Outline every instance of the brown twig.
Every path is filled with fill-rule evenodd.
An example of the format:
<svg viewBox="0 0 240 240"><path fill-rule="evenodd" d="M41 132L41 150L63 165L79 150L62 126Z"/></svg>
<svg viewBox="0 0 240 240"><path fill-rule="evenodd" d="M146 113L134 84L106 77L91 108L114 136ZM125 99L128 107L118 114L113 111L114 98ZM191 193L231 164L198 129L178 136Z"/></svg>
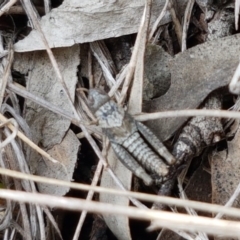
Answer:
<svg viewBox="0 0 240 240"><path fill-rule="evenodd" d="M22 6L13 6L6 12L5 13L5 14L12 15L24 15L26 14ZM39 14L43 15L44 13L45 12L43 7L36 7L36 11L37 10Z"/></svg>
<svg viewBox="0 0 240 240"><path fill-rule="evenodd" d="M101 67L103 72L104 77L105 77L107 84L110 88L115 85L116 82L113 76L114 74L115 76L116 71L115 66L110 62L113 62L111 58L110 54L107 49L106 51L106 46L101 42L99 41L94 42L90 43L90 47L94 55ZM116 90L115 95L115 96L118 101L119 97L119 94Z"/></svg>
<svg viewBox="0 0 240 240"><path fill-rule="evenodd" d="M90 89L94 87L93 81L94 82L92 70L92 53L90 49L88 49L88 73L89 83L89 87Z"/></svg>
<svg viewBox="0 0 240 240"><path fill-rule="evenodd" d="M182 27L180 22L176 14L174 7L174 2L172 2L176 0L169 0L169 9L172 19L173 22L175 27L175 30L180 47L182 44Z"/></svg>
<svg viewBox="0 0 240 240"><path fill-rule="evenodd" d="M238 30L239 16L240 4L240 0L235 0L235 26L236 32Z"/></svg>
<svg viewBox="0 0 240 240"><path fill-rule="evenodd" d="M44 157L46 157L46 158L54 163L62 164L57 161L57 160L53 158L47 153L40 148L25 136L22 132L18 131L17 134L17 136L31 147L34 149L40 154ZM5 122L6 122L9 120L1 114L0 115L0 121ZM15 131L15 127L10 123L6 125L10 128L13 132Z"/></svg>
<svg viewBox="0 0 240 240"><path fill-rule="evenodd" d="M153 26L149 35L148 40L149 41L152 39L155 32L158 27L158 26L160 22L163 18L165 15L166 14L169 3L169 0L166 0L165 4L159 16L156 21L155 21Z"/></svg>
<svg viewBox="0 0 240 240"><path fill-rule="evenodd" d="M69 120L76 125L80 124L79 123L79 121L75 118L71 112L66 112L68 111L63 110L57 106L54 105L50 103L42 98L35 95L28 91L21 85L17 83L8 83L8 89L20 96L25 97L23 98L28 99L44 107L49 110L62 116ZM88 124L86 123L85 123L86 125Z"/></svg>
<svg viewBox="0 0 240 240"><path fill-rule="evenodd" d="M48 0L44 0L44 4L45 14L49 13L51 9L51 2Z"/></svg>
<svg viewBox="0 0 240 240"><path fill-rule="evenodd" d="M89 201L78 199L47 195L45 194L30 193L10 190L0 189L0 197L2 198L9 199L15 201L32 203L42 205L46 205L50 207L56 207L76 211L80 211L84 210L104 214L115 214L127 216L136 219L148 220L152 219L155 225L150 228L152 229L158 229L164 227L169 228L173 228L177 230L185 230L191 232L202 231L211 234L222 234L223 236L238 237L240 234L240 223L233 221L214 219L207 217L199 217L191 216L184 214L178 214L170 212L152 210L150 209L139 209L135 207L128 207L120 206L116 207L115 205L103 203ZM232 208L232 210L240 211L238 209Z"/></svg>
<svg viewBox="0 0 240 240"><path fill-rule="evenodd" d="M179 199L171 197L153 195L149 194L136 192L119 190L107 188L96 186L92 186L85 184L71 182L50 178L28 174L11 170L2 168L0 168L0 174L2 175L9 176L15 178L35 181L36 182L48 184L53 185L68 187L75 189L86 191L92 190L96 192L103 193L111 194L120 196L133 197L144 201L153 202L158 202L167 205L171 206L184 207L190 207L200 211L218 213L222 213L229 216L238 217L240 216L240 210L238 209L225 207L220 205L201 202L190 200Z"/></svg>
<svg viewBox="0 0 240 240"><path fill-rule="evenodd" d="M138 52L142 42L143 40L145 43L146 39L144 37L145 34L147 34L148 24L149 23L150 11L151 2L150 0L146 0L143 14L140 25L139 29L135 43L132 55L128 66L128 70L122 89L121 93L121 97L119 101L119 104L123 105L124 102L127 96L127 93L132 81L132 80L135 70L138 58Z"/></svg>
<svg viewBox="0 0 240 240"><path fill-rule="evenodd" d="M8 82L11 77L11 68L13 60L13 52L12 43L10 42L8 46L8 56L3 58L2 62L1 63L1 69L0 69L2 77L1 85L0 90L0 107L1 107L3 100L6 88Z"/></svg>
<svg viewBox="0 0 240 240"><path fill-rule="evenodd" d="M82 211L77 227L74 234L73 240L78 240L80 235L81 229L87 214L87 211L85 210L83 211ZM103 166L102 162L99 162L93 178L91 184L91 186L96 186L99 180ZM87 201L91 201L93 197L94 193L93 189L92 191L91 189L88 193L86 200Z"/></svg>
<svg viewBox="0 0 240 240"><path fill-rule="evenodd" d="M140 41L138 50L137 55L137 63L135 69L133 82L129 99L129 105L128 110L130 114L138 113L142 112L142 100L143 92L142 94L143 88L144 68L144 61L145 51L148 34L148 29L150 20L151 12L152 0L147 0L145 6L145 10L146 12L143 26Z"/></svg>
<svg viewBox="0 0 240 240"><path fill-rule="evenodd" d="M145 114L143 114L135 115L135 119L139 121L146 121L153 120L161 118L165 118L182 117L204 116L210 117L229 118L239 119L240 117L240 112L223 110L212 110L202 109L198 110L194 109L192 109L187 110L177 110L160 112Z"/></svg>
<svg viewBox="0 0 240 240"><path fill-rule="evenodd" d="M117 77L116 82L113 86L108 93L109 96L112 97L117 92L119 87L120 87L124 80L126 76L128 69L128 65L125 65L121 70L121 71Z"/></svg>
<svg viewBox="0 0 240 240"><path fill-rule="evenodd" d="M195 2L195 0L189 0L186 7L184 15L183 26L182 37L182 41L181 50L182 52L186 50L187 48L187 43L186 45L187 39L187 34L191 16L193 7Z"/></svg>
<svg viewBox="0 0 240 240"><path fill-rule="evenodd" d="M0 17L10 9L17 1L18 0L9 0L0 10Z"/></svg>

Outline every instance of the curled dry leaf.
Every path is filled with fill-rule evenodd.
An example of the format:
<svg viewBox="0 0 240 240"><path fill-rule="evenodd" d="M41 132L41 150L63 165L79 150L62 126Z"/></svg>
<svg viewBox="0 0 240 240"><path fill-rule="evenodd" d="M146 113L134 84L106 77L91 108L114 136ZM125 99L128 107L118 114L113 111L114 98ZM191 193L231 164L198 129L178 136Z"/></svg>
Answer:
<svg viewBox="0 0 240 240"><path fill-rule="evenodd" d="M211 157L212 185L212 202L218 204L225 205L234 192L239 183L240 167L240 163L239 159L240 151L239 147L240 141L240 129L239 127L234 139L228 142L228 149L220 152L216 152L212 153ZM239 195L233 204L233 208L234 207L240 208L240 198Z"/></svg>
<svg viewBox="0 0 240 240"><path fill-rule="evenodd" d="M121 1L94 0L89 3L89 0L78 1L74 0L65 0L63 4L46 15L41 18L41 25L42 29L48 41L50 47L62 47L71 46L78 43L90 42L103 39L125 35L135 33L138 31L140 21L143 11L145 2L144 0L132 1L121 0ZM36 30L33 30L25 39L21 40L15 44L15 51L20 52L46 49L40 38ZM162 9L165 3L165 0L159 0L157 1L153 1L151 22L155 21ZM178 0L179 11L183 13L187 0ZM160 24L165 24L171 20L170 15L167 13Z"/></svg>
<svg viewBox="0 0 240 240"><path fill-rule="evenodd" d="M157 45L149 44L146 46L145 59L144 68L145 74L143 86L143 100L151 100L151 99L159 97L165 94L169 88L171 84L171 75L169 67L170 60L174 59L173 58L172 56L165 51L164 51L162 47L161 47Z"/></svg>
<svg viewBox="0 0 240 240"><path fill-rule="evenodd" d="M155 112L167 110L193 109L199 106L208 95L213 91L228 84L239 62L239 55L240 47L239 43L240 39L240 34L216 40L212 42L208 42L197 46L177 55L172 62L170 69L171 71L171 85L167 93L161 97L158 98L151 101L146 101L144 105L143 111L148 112ZM164 141L173 135L173 133L187 120L186 116L182 118L166 118L153 121L149 121L147 125Z"/></svg>
<svg viewBox="0 0 240 240"><path fill-rule="evenodd" d="M36 170L36 174L42 176L68 181L71 181L73 173L77 159L77 154L79 150L80 143L78 139L73 132L69 130L66 135L63 139L61 143L56 145L47 152L62 164L53 163L48 161L47 163L41 159L38 162L38 167ZM39 183L38 186L40 192L48 194L61 196L66 194L70 188L68 187L58 186ZM64 169L63 165L66 167Z"/></svg>
<svg viewBox="0 0 240 240"><path fill-rule="evenodd" d="M64 110L70 111L70 104L68 98L65 94L62 86L58 81L47 54L46 52L37 52L31 53L16 54L14 65L14 69L24 74L29 74L26 82L28 91L46 100L50 103L59 107ZM70 125L70 121L26 99L25 106L25 117L28 124L32 131L33 141L37 144L41 144L43 147L48 149L61 142ZM76 82L77 82L77 68L80 62L79 57L79 46L73 46L73 47L57 49L53 51L59 66L59 68L62 73L72 99L74 99ZM33 152L29 163L33 172L34 172L38 164L33 160L36 160L35 152Z"/></svg>

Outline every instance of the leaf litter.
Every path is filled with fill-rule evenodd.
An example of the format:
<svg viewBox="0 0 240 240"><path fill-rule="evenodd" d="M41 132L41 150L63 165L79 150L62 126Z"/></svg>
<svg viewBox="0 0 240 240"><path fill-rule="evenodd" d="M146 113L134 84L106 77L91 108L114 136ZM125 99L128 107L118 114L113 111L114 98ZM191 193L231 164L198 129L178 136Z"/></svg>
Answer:
<svg viewBox="0 0 240 240"><path fill-rule="evenodd" d="M34 28L27 37L15 43L13 50L24 53L14 55L12 76L9 70L12 49L2 47L2 65L3 69L1 87L2 114L6 116L0 118L4 124L1 136L2 142L1 167L69 181L74 180L74 168L82 174L84 169L77 169L78 161L85 161L79 157L79 151L84 153L76 136L86 136L100 160L96 167L96 171L88 176L92 181L92 187L98 184L99 178L103 187L130 190L133 183L136 191L142 187L142 183L134 180L131 172L123 167L118 171L117 166L121 165L108 148L105 140L101 141L104 146L101 152L89 132L99 140L102 136L101 130L91 126L93 122L84 100L84 87L97 86L109 89L110 94L115 97L118 103L124 106L128 103L128 110L133 114L140 113L142 109L142 96L145 96L142 110L150 112L169 110L194 109L200 106L210 93L228 85L238 64L238 42L239 34L220 39L234 32L228 32L234 19L230 10L233 5L220 1L212 8L199 0L194 6L191 1L186 9L186 1L153 1L147 1L144 12L144 1L127 3L98 1L97 3L65 1L58 7L49 12L49 1L44 1L45 15L40 19L28 0L24 0L24 7ZM46 233L41 206L35 208L24 203L17 205L7 200L6 203L3 233L6 239L9 233L9 222L16 222L10 233L21 235L25 239L41 238L49 240L52 225L60 235L57 225L47 207L42 208L52 224L48 225ZM221 161L227 164L238 154L234 143L237 139L237 132L233 141L228 144L228 153L216 161L217 167L212 165L212 186L225 186L223 190L229 193L224 202L220 202L222 191L213 187L213 201L223 205L227 202L238 183L236 180L224 178L228 166L218 165ZM196 228L184 225L182 229L177 225L171 225L171 220L160 222L153 220L151 229L166 227L187 239L209 239L204 232L236 237L238 232L222 230L212 223L213 232L201 227L201 217ZM14 189L36 193L36 191L47 193L50 200L52 195L65 195L71 186L50 186L47 182L36 185L30 180L17 181L13 178L3 177L2 182L5 189L13 184ZM104 220L118 239L130 239L136 237L128 213L122 217L114 215L104 215ZM158 137L165 141L174 135L184 125L187 118L160 119L148 123ZM147 206L132 197L127 198L106 194L100 194L100 200L114 205L105 205L107 207L121 205L128 210L129 200L141 210L147 210ZM135 44L133 37L123 43L134 46L131 54L129 45L127 54L119 56L119 51L115 53L108 38L130 34L138 32ZM144 64L145 43L148 38L147 29L150 7L152 7L150 26L151 34L154 38L153 49L159 49L158 59L155 50L150 54L148 45ZM88 210L93 211L86 206L79 220L73 239L78 239L84 232L84 220ZM81 110L76 110L73 105L77 80L81 95L78 99ZM238 86L236 81L238 74L237 70L230 85L230 90L236 93ZM198 18L198 13L205 16L211 29L207 35L204 29L203 18ZM90 43L85 56L79 51L83 44L101 39L101 42ZM219 183L214 178L214 169L224 177ZM201 44L186 50L193 38ZM89 190L86 203L90 204L95 191ZM223 35L212 36L219 25ZM16 2L12 1L1 8L3 12ZM191 166L205 154L194 160L185 176L192 173ZM62 233L65 239L71 239L72 232L65 235L63 226ZM100 239L93 227L91 238ZM21 219L15 217L13 209L18 209ZM32 93L30 100L24 100L26 92ZM180 194L184 198L190 198L192 190L188 190L188 195ZM230 224L234 227L234 222L225 222L219 219L219 223ZM213 19L207 18L211 11L215 12ZM184 180L181 181L180 192L185 188ZM39 49L46 49L51 60L49 61L47 55ZM167 52L173 55L181 49L183 52L171 57ZM54 113L44 107L50 104ZM156 18L158 27L151 28ZM5 118L15 117L10 124ZM24 143L20 139L35 147L34 150ZM57 207L61 205L56 199L52 198ZM33 201L30 196L22 202ZM22 99L17 97L14 91L20 93ZM61 47L52 51L48 46L52 47ZM12 135L5 126L9 126L13 133ZM14 159L20 160L17 164L12 163ZM197 171L195 176L202 175L201 171ZM167 141L167 145L171 150L171 142ZM43 203L51 207L49 200ZM235 12L239 11L237 0ZM166 239L162 234L157 239ZM160 69L157 64L167 66ZM159 92L163 91L163 96L158 97ZM7 38L3 35L3 40L7 43ZM104 155L108 155L108 165ZM179 20L185 14L184 21ZM41 157L36 151L47 157ZM197 215L191 209L190 214ZM150 81L147 86L143 81ZM147 189L154 194L154 189ZM168 212L161 212L164 217ZM226 95L233 97L229 91ZM142 233L146 235L145 226ZM207 39L213 41L204 43ZM19 79L19 73L24 79ZM219 155L216 149L214 155ZM180 211L172 207L175 212ZM198 231L198 235L191 233ZM96 194L94 199L99 200ZM21 84L16 85L15 80ZM153 234L151 239L156 239ZM55 162L49 162L47 158ZM186 221L189 216L185 215ZM106 26L101 28L95 26ZM89 227L86 231L90 233Z"/></svg>

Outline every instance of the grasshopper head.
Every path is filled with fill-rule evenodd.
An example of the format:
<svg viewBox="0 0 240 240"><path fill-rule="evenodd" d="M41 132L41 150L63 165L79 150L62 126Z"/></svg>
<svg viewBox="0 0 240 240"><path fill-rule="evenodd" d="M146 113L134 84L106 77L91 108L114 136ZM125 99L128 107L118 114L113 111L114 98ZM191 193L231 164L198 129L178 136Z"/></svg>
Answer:
<svg viewBox="0 0 240 240"><path fill-rule="evenodd" d="M100 89L91 89L89 90L88 99L88 103L89 107L93 112L94 113L103 105L110 100L110 98L107 93Z"/></svg>

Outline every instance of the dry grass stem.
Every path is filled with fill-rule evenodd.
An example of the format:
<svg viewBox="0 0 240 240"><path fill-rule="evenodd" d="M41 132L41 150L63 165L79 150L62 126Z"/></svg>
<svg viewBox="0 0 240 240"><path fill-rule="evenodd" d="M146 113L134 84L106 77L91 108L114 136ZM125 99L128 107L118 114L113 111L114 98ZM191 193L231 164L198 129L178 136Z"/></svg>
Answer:
<svg viewBox="0 0 240 240"><path fill-rule="evenodd" d="M128 67L128 71L122 88L120 100L118 101L120 105L123 105L125 100L127 96L127 93L132 81L136 66L138 57L138 52L141 45L142 39L148 28L148 22L150 11L149 13L149 8L151 4L149 6L148 0L145 1L145 6L139 29L136 39L132 54Z"/></svg>
<svg viewBox="0 0 240 240"><path fill-rule="evenodd" d="M193 232L198 231L205 232L209 234L220 234L224 236L235 237L240 236L240 223L233 221L221 220L217 219L213 219L206 217L199 217L191 216L184 214L178 214L170 212L152 210L150 209L140 209L133 207L126 207L120 206L116 207L115 205L103 203L89 201L78 199L47 195L45 194L30 193L18 191L0 189L0 197L2 198L21 202L38 204L56 208L60 208L75 211L80 211L84 210L95 213L108 214L115 214L124 215L136 219L148 220L153 220L155 229L164 227L172 229L185 230L189 232Z"/></svg>
<svg viewBox="0 0 240 240"><path fill-rule="evenodd" d="M37 96L26 90L26 88L21 85L17 83L8 83L8 89L20 96L24 97L24 98L32 101L40 105L41 106L45 107L45 108L70 120L73 124L78 125L79 125L79 120L76 119L71 112L66 112L68 111L63 110L57 106L56 106L51 103L50 103L42 98ZM86 123L85 123L86 125L88 124Z"/></svg>
<svg viewBox="0 0 240 240"><path fill-rule="evenodd" d="M116 75L117 73L117 71L114 62L110 53L104 41L95 41L90 44L91 49L93 52L95 56L99 62L100 65L104 65L108 70L112 76ZM110 85L115 83L115 79L114 81L111 81L111 79L109 79L111 82L107 84L111 84ZM107 79L106 79L107 81L109 80Z"/></svg>
<svg viewBox="0 0 240 240"><path fill-rule="evenodd" d="M90 118L91 121L97 123L97 120L93 113L91 111L86 103L87 100L85 95L83 94L82 90L78 90L77 88L77 92L76 96L78 99L80 103L80 105L78 105L76 109L85 121L85 122ZM86 124L84 125L86 125L90 124L88 123ZM87 118L86 116L87 113Z"/></svg>
<svg viewBox="0 0 240 240"><path fill-rule="evenodd" d="M240 5L240 0L235 0L235 29L238 30L239 15Z"/></svg>
<svg viewBox="0 0 240 240"><path fill-rule="evenodd" d="M189 0L187 4L184 16L183 24L182 39L181 51L183 52L184 51L187 49L187 34L190 22L190 18L191 18L192 11L195 1L196 0Z"/></svg>
<svg viewBox="0 0 240 240"><path fill-rule="evenodd" d="M235 71L233 76L229 85L229 89L231 93L232 92L234 94L239 94L240 92L240 84L239 80L240 76L240 62L239 65L237 67L236 71Z"/></svg>
<svg viewBox="0 0 240 240"><path fill-rule="evenodd" d="M44 0L44 4L45 14L49 13L51 9L51 2L48 0Z"/></svg>
<svg viewBox="0 0 240 240"><path fill-rule="evenodd" d="M180 47L182 44L182 27L180 22L176 14L174 7L174 2L172 2L176 0L169 0L169 9L172 19L173 22L175 27L175 30Z"/></svg>
<svg viewBox="0 0 240 240"><path fill-rule="evenodd" d="M24 15L26 14L22 6L12 6L7 12L8 15ZM36 7L37 12L42 15L45 13L44 8L42 7Z"/></svg>
<svg viewBox="0 0 240 240"><path fill-rule="evenodd" d="M178 178L178 186L180 198L183 199L188 200L188 199L185 192L183 188L182 182L183 181ZM189 215L194 216L198 216L197 212L192 208L186 207L185 208L186 210ZM195 238L200 239L208 239L205 233L204 232L200 232L196 235L199 235Z"/></svg>
<svg viewBox="0 0 240 240"><path fill-rule="evenodd" d="M128 69L128 64L124 66L123 67L120 72L116 78L116 82L113 86L108 93L109 96L112 97L113 97L123 82L126 76Z"/></svg>
<svg viewBox="0 0 240 240"><path fill-rule="evenodd" d="M1 107L3 100L6 88L8 82L11 77L11 68L13 60L13 53L12 43L10 43L8 49L8 56L3 58L2 63L1 61L1 66L0 70L2 78L1 78L0 95L0 107Z"/></svg>
<svg viewBox="0 0 240 240"><path fill-rule="evenodd" d="M38 228L40 229L41 239L45 239L45 228L43 212L44 211L52 224L56 230L59 236L60 234L61 236L60 231L56 223L56 222L51 213L47 208L39 208L41 207L37 205L35 206L31 206L29 213L31 220L31 222L32 228L36 229ZM10 151L11 156L13 152L15 156L14 159L12 156L13 161L14 161L11 166L11 169L17 169L16 166L19 166L20 171L24 173L30 173L30 171L27 163L21 148L16 142L17 141L12 141L11 144L12 149L8 150ZM22 181L22 185L24 186L24 190L28 192L37 192L34 182L30 180L31 181ZM6 136L10 137L10 131L7 129L4 130ZM9 156L7 160L7 161L11 163L9 160ZM6 149L9 149L9 146L7 146Z"/></svg>
<svg viewBox="0 0 240 240"><path fill-rule="evenodd" d="M4 4L0 10L0 16L1 16L9 10L17 1L18 0L11 0L7 1L5 5Z"/></svg>
<svg viewBox="0 0 240 240"><path fill-rule="evenodd" d="M106 159L108 154L108 153L110 146L110 142L108 138L107 139L106 135L103 135L102 138L102 154Z"/></svg>
<svg viewBox="0 0 240 240"><path fill-rule="evenodd" d="M148 40L149 42L153 37L153 36L157 29L160 22L164 16L166 14L169 3L169 0L166 0L165 3L165 4L159 16L156 21L155 21L153 26L149 35Z"/></svg>
<svg viewBox="0 0 240 240"><path fill-rule="evenodd" d="M147 0L146 3L146 15L143 27L142 35L140 39L139 47L137 55L137 63L135 68L134 77L128 104L128 112L131 114L137 113L141 113L142 111L142 104L143 88L144 68L144 58L147 39L148 29L149 24L150 20L152 1L153 0Z"/></svg>
<svg viewBox="0 0 240 240"><path fill-rule="evenodd" d="M0 143L0 149L4 148L4 147L12 141L17 136L18 130L18 125L15 119L11 118L12 119L9 119L1 124L0 123L0 128L1 128L10 124L13 126L13 130L11 135L6 138L5 140Z"/></svg>
<svg viewBox="0 0 240 240"><path fill-rule="evenodd" d="M19 205L23 223L24 236L23 237L28 240L32 240L31 233L31 229L30 224L29 217L26 204L24 202L20 202ZM5 161L7 161L10 167L10 168L15 170L18 168L15 160L14 153L11 147L9 146L8 145L5 149L6 157ZM22 189L22 183L15 178L13 179L14 187L15 189L21 191Z"/></svg>
<svg viewBox="0 0 240 240"><path fill-rule="evenodd" d="M114 66L110 63L114 61L111 58L110 54L107 50L105 44L102 43L104 42L98 41L94 42L89 44L93 53L98 62L102 69L104 77L105 77L107 85L111 88L116 84L116 82L113 76L114 74L115 76L116 72L115 66ZM114 92L117 101L119 100L120 96L119 92L117 91Z"/></svg>
<svg viewBox="0 0 240 240"><path fill-rule="evenodd" d="M50 155L40 148L25 136L22 132L18 131L17 134L18 137L27 144L34 149L40 154L44 157L53 162L54 163L60 164L63 165L60 163L55 159L50 156ZM8 126L8 127L13 133L15 130L15 126L14 126L10 123L6 125ZM0 115L0 121L5 122L9 121L7 120L9 119L5 118L1 113Z"/></svg>
<svg viewBox="0 0 240 240"><path fill-rule="evenodd" d="M198 109L200 110L194 109L191 109L187 110L179 110L167 111L151 113L147 113L135 115L134 118L139 121L146 121L153 120L161 118L165 118L182 117L189 117L200 116L213 117L226 118L230 118L239 119L240 117L240 112L223 110L218 110Z"/></svg>
<svg viewBox="0 0 240 240"><path fill-rule="evenodd" d="M0 53L4 52L5 51L4 48L3 37L1 32L0 37ZM7 50L7 52L8 52L8 51Z"/></svg>
<svg viewBox="0 0 240 240"><path fill-rule="evenodd" d="M79 221L77 225L77 227L74 234L73 240L78 240L79 238L82 227L87 214L87 211L83 210L85 211L82 211ZM99 162L96 170L92 181L91 186L97 186L97 184L99 180L102 170L103 166L102 162ZM86 200L89 201L91 201L93 197L94 193L93 189L92 191L91 189L88 193Z"/></svg>
<svg viewBox="0 0 240 240"><path fill-rule="evenodd" d="M89 87L90 89L94 87L93 71L92 68L92 54L90 49L88 49L88 73L89 83Z"/></svg>
<svg viewBox="0 0 240 240"><path fill-rule="evenodd" d="M35 181L36 182L68 187L75 189L87 191L91 190L95 192L102 193L112 194L122 196L137 198L144 201L153 202L157 202L171 206L184 207L190 207L200 211L218 213L222 213L229 216L240 217L240 209L225 207L220 205L200 202L189 200L178 199L170 197L160 196L142 193L129 191L125 191L94 186L83 184L65 181L49 178L33 175L23 173L7 169L0 168L0 174L16 178Z"/></svg>
<svg viewBox="0 0 240 240"><path fill-rule="evenodd" d="M183 184L185 176L190 165L190 163L189 161L187 168L182 171L182 172L178 178L177 177L178 183L178 188L180 199L187 200L189 200L188 199L185 192L183 188ZM176 233L183 237L184 237L187 239L195 239L204 240L208 240L208 239L207 235L203 232L198 232L193 234L195 235L193 236L190 235L186 232L181 231ZM198 216L197 212L192 208L185 206L185 209L188 214L192 216ZM178 212L172 208L171 208L173 212Z"/></svg>
<svg viewBox="0 0 240 240"><path fill-rule="evenodd" d="M236 200L239 196L240 192L240 182L232 195L224 206L227 207L231 207ZM222 213L219 213L214 217L217 219L223 218L221 217L225 214Z"/></svg>

